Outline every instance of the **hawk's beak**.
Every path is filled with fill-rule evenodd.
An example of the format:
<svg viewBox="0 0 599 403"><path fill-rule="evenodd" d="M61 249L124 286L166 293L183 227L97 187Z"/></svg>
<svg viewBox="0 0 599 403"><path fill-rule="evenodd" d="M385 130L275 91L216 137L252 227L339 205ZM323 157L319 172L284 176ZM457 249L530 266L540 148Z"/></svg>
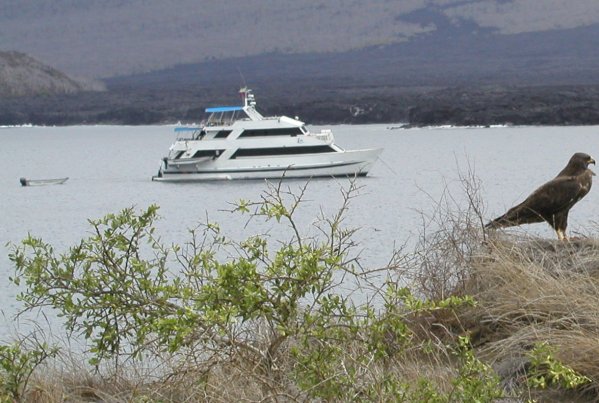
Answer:
<svg viewBox="0 0 599 403"><path fill-rule="evenodd" d="M590 158L588 162L588 164L591 164L595 165L596 163L596 161L592 158Z"/></svg>

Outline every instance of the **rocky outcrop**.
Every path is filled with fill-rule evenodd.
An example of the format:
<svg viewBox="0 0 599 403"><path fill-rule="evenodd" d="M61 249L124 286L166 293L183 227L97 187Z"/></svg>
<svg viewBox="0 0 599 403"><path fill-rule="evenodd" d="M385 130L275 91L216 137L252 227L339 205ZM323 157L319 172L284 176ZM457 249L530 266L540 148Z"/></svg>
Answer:
<svg viewBox="0 0 599 403"><path fill-rule="evenodd" d="M48 66L25 54L13 51L7 52L0 51L0 97L14 97L48 95L71 94L87 91L100 91L104 89L104 85L98 82L81 80L70 77L63 73L53 68Z"/></svg>
<svg viewBox="0 0 599 403"><path fill-rule="evenodd" d="M599 86L595 85L585 86L553 86L507 87L498 86L471 88L448 88L417 95L408 110L408 123L413 126L444 125L473 126L488 125L599 125Z"/></svg>

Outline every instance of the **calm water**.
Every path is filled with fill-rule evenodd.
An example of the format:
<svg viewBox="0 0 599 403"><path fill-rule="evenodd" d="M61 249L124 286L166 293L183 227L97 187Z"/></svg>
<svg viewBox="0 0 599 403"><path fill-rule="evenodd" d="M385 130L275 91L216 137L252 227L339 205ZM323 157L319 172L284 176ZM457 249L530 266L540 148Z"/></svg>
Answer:
<svg viewBox="0 0 599 403"><path fill-rule="evenodd" d="M160 204L162 220L157 224L165 242L183 243L187 238L187 230L207 218L220 223L229 236L240 239L249 234L270 230L275 237L281 231L272 224L257 224L244 230L246 219L223 211L231 207L229 203L240 199L257 200L266 187L263 181L244 181L179 184L158 183L150 180L173 139L171 127L76 126L52 128L0 128L0 159L3 169L0 178L0 268L3 274L0 278L0 338L9 332L12 315L19 309L14 297L18 291L7 279L14 272L7 257L6 242L17 242L30 233L52 243L59 252L88 234L87 218L97 218L130 206L145 207L153 203ZM455 187L459 176L470 168L482 182L487 218L492 218L525 197L536 187L556 175L574 152L581 151L599 157L599 127L434 128L430 129L388 130L386 125L332 126L338 144L345 148L384 147L384 152L367 178L359 178L360 196L353 200L347 220L348 225L361 228L357 237L362 248L362 264L369 267L385 265L395 246L415 238L422 226L422 213L432 212L445 189ZM310 182L304 207L299 216L302 225L308 228L320 210L332 213L341 202L340 189L349 183L343 179L320 179ZM570 230L583 231L590 229L589 221L599 219L599 190L594 190L574 208L570 216ZM21 187L18 180L22 176L32 178L70 177L69 181L62 186ZM525 228L527 232L554 237L548 226L539 224ZM287 181L292 189L299 188L305 181Z"/></svg>

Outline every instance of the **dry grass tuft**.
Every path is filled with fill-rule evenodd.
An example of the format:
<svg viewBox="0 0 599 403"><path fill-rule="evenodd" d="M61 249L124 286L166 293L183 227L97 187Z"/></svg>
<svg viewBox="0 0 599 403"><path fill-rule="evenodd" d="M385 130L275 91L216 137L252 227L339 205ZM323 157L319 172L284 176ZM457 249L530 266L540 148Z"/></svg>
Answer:
<svg viewBox="0 0 599 403"><path fill-rule="evenodd" d="M546 342L556 349L556 359L591 379L592 383L585 388L596 395L599 388L599 362L596 358L599 352L599 241L592 239L578 239L566 242L538 239L503 237L495 236L488 240L484 252L472 260L472 274L464 292L474 296L478 302L477 306L463 313L462 322L467 330L473 334L473 342L477 345L480 356L493 363L505 381L512 384L520 380L527 363L527 355L536 343Z"/></svg>

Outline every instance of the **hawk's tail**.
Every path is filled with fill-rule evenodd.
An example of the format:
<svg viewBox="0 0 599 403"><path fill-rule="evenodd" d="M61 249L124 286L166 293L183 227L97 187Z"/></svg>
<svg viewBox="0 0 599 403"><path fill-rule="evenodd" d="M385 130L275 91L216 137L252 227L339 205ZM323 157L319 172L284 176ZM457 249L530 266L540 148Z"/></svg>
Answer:
<svg viewBox="0 0 599 403"><path fill-rule="evenodd" d="M516 225L516 224L511 221L507 219L506 215L503 215L489 222L485 225L485 229L497 229L511 226Z"/></svg>

